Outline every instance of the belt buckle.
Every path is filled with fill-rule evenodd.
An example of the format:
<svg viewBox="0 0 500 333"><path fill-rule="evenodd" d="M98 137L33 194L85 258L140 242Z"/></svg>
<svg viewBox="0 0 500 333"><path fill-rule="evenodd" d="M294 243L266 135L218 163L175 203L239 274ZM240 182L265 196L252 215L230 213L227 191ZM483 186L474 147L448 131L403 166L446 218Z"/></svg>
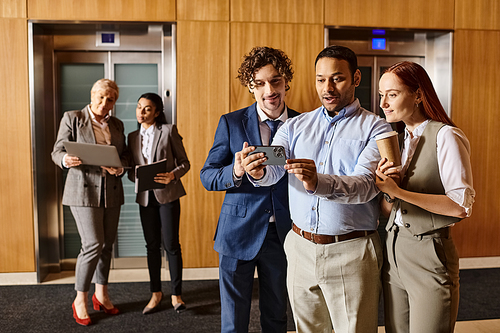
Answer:
<svg viewBox="0 0 500 333"><path fill-rule="evenodd" d="M315 233L311 233L311 240L310 240L313 244L317 244L315 240Z"/></svg>

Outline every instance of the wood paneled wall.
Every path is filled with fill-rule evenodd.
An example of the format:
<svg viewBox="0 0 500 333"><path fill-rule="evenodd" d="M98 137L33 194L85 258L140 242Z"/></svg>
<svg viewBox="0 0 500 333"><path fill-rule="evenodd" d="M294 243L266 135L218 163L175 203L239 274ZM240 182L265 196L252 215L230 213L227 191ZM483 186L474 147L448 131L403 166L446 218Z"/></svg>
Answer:
<svg viewBox="0 0 500 333"><path fill-rule="evenodd" d="M300 112L310 111L320 105L319 99L315 89L315 73L314 62L317 55L323 48L323 37L324 33L322 25L290 24L252 23L231 23L231 110L236 110L254 103L255 100L246 87L242 86L236 76L244 55L248 53L255 46L269 46L283 50L291 60L295 75L290 85L291 89L287 92L286 101L288 106Z"/></svg>
<svg viewBox="0 0 500 333"><path fill-rule="evenodd" d="M68 20L123 21L173 21L176 19L175 10L175 0L27 0L28 8L28 18L32 19L53 20Z"/></svg>
<svg viewBox="0 0 500 333"><path fill-rule="evenodd" d="M213 142L213 138L220 116L230 111L229 104L229 22L204 22L180 21L177 26L177 69L177 124L191 164L191 169L183 179L187 194L181 201L181 242L185 267L206 267L218 265L218 257L213 248L213 240L224 192L207 192L201 184L199 174Z"/></svg>
<svg viewBox="0 0 500 333"><path fill-rule="evenodd" d="M473 169L474 187L477 192L472 216L459 223L452 229L461 257L485 256L500 255L500 223L500 177L498 177L500 165L500 138L498 134L500 126L499 106L500 86L500 68L499 64L500 50L500 31L484 31L458 30L455 34L454 56L452 118L465 133L470 141L472 154L471 159Z"/></svg>
<svg viewBox="0 0 500 333"><path fill-rule="evenodd" d="M217 256L211 246L223 194L205 191L199 180L199 172L211 146L219 115L253 103L251 96L235 77L242 56L257 44L281 48L291 57L296 72L286 103L299 111L308 111L319 105L314 86L314 58L323 46L323 26L328 25L399 28L445 29L456 30L454 41L453 118L470 139L477 196L473 216L458 224L454 230L461 256L481 256L500 255L497 245L500 232L498 204L500 189L497 175L499 142L495 130L499 126L496 114L500 76L498 62L500 58L500 3L495 0L447 0L437 1L417 0L412 1L386 0L314 0L306 2L295 0L77 0L3 0L0 4L0 96L6 107L1 109L4 121L0 133L3 144L0 150L0 184L3 191L0 197L0 272L35 271L33 219L28 76L27 19L45 20L138 21L177 22L177 121L193 167L184 180L188 195L182 199L181 235L186 267L208 267L217 265Z"/></svg>
<svg viewBox="0 0 500 333"><path fill-rule="evenodd" d="M378 0L374 1L358 0L325 0L325 24L330 25L398 28L448 29L453 29L454 25L454 6L455 0L442 0L438 1L418 0L405 1L397 0Z"/></svg>
<svg viewBox="0 0 500 333"><path fill-rule="evenodd" d="M0 149L0 187L2 191L0 198L0 273L7 272L34 272L35 266L33 211L33 186L31 162L30 112L29 105L28 72L28 39L26 19L12 19L0 18L0 99L3 105L0 109L0 141L2 145Z"/></svg>
<svg viewBox="0 0 500 333"><path fill-rule="evenodd" d="M475 0L471 2L470 0L455 0L456 13L455 24L455 29L472 29L495 30L500 30L500 1L496 0Z"/></svg>
<svg viewBox="0 0 500 333"><path fill-rule="evenodd" d="M498 108L498 97L500 93L500 68L499 64L500 54L500 2L493 0L477 0L472 3L466 0L455 0L456 11L454 45L452 118L468 137L472 153L471 157L476 195L472 216L457 224L452 230L461 257L500 256L500 228L500 181L498 174L500 139L497 133L500 123Z"/></svg>
<svg viewBox="0 0 500 333"><path fill-rule="evenodd" d="M229 21L229 0L213 0L209 1L203 0L177 0L177 20L180 21L184 20L199 21Z"/></svg>
<svg viewBox="0 0 500 333"><path fill-rule="evenodd" d="M302 0L254 0L250 1L244 0L231 0L231 20L235 22L256 22L279 23L296 23L301 24L305 23L318 24L323 24L324 10L323 0L310 0L306 2Z"/></svg>
<svg viewBox="0 0 500 333"><path fill-rule="evenodd" d="M26 16L26 0L2 0L0 3L0 17L7 18L25 18Z"/></svg>

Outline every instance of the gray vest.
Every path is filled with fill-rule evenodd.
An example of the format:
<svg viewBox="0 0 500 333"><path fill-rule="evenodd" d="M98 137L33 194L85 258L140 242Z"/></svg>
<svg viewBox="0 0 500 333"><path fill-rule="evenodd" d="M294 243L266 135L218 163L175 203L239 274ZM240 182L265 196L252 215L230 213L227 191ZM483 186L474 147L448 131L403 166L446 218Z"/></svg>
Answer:
<svg viewBox="0 0 500 333"><path fill-rule="evenodd" d="M439 175L439 168L437 156L437 133L445 124L431 120L427 125L419 141L402 183L401 187L409 191L421 193L434 194L446 194ZM443 215L435 214L404 201L396 199L389 218L387 226L388 231L393 225L398 207L401 207L402 218L404 227L408 229L413 235L418 235L442 228L449 225L460 221L460 218L452 217Z"/></svg>

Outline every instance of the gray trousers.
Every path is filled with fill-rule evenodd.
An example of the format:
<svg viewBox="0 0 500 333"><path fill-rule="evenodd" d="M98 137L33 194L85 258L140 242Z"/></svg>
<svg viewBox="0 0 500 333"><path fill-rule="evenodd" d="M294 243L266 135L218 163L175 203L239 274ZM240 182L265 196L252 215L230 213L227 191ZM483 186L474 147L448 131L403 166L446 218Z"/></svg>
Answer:
<svg viewBox="0 0 500 333"><path fill-rule="evenodd" d="M459 295L459 258L451 236L446 237L440 232L422 236L413 236L406 228L394 226L388 234L385 249L386 253L382 277L383 279L385 318L385 328L387 333L417 333L421 332L444 333L453 332L458 311Z"/></svg>
<svg viewBox="0 0 500 333"><path fill-rule="evenodd" d="M91 281L100 284L105 285L108 283L108 279L112 254L112 247L116 237L121 206L111 208L70 206L71 211L76 221L77 228L81 239L82 246L77 259L75 275L76 279L75 290L85 292L89 291Z"/></svg>

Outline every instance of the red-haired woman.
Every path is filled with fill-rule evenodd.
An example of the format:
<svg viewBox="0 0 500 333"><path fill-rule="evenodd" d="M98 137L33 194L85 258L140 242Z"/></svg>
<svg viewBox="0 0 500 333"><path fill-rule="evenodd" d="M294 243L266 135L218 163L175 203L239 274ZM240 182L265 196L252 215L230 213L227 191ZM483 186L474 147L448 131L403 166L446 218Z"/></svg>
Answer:
<svg viewBox="0 0 500 333"><path fill-rule="evenodd" d="M389 67L379 81L380 104L389 123L403 121L406 126L402 143L402 168L396 168L384 158L378 163L376 184L384 195L381 204L382 213L389 217L387 228L388 233L386 242L383 275L386 332L453 332L458 311L459 293L459 260L449 227L470 215L475 194L472 184L469 143L464 133L453 124L442 107L429 77L420 65L410 62L402 62ZM394 181L396 177L400 179L400 186Z"/></svg>

